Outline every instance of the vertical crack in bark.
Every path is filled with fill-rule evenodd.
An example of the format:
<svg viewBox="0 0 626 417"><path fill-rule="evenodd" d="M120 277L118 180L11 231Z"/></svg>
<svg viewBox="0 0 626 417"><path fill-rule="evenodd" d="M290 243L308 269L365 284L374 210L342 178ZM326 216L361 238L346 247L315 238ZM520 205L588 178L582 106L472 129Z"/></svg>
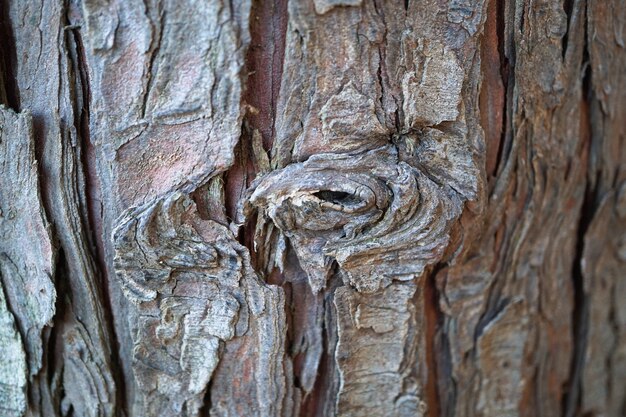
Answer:
<svg viewBox="0 0 626 417"><path fill-rule="evenodd" d="M247 81L244 99L248 105L252 106L255 110L248 113L246 118L251 128L259 131L262 136L264 149L269 152L273 143L276 108L281 82L287 24L287 0L273 0L270 5L260 0L252 1L250 28L251 38L250 46L246 56L246 63Z"/></svg>
<svg viewBox="0 0 626 417"><path fill-rule="evenodd" d="M273 143L273 139L275 134L276 105L280 91L284 59L286 35L288 15L287 6L287 0L277 0L273 16L273 24L272 28L274 40L273 43L274 46L272 68L272 134L271 139L265 145L265 149L269 151Z"/></svg>
<svg viewBox="0 0 626 417"><path fill-rule="evenodd" d="M112 364L120 364L119 356L120 344L113 323L113 313L114 307L105 278L109 275L105 260L103 234L103 207L100 184L96 166L96 151L91 140L90 129L90 110L91 96L87 64L84 46L79 26L70 28L75 53L70 55L73 61L77 86L75 92L76 96L73 102L82 106L75 109L75 126L79 139L80 146L79 155L84 177L86 210L87 217L86 224L92 255L95 262L94 272L99 281L95 282L95 287L102 297L104 306L103 311L106 323L102 323L106 327L111 342L110 351ZM113 366L111 369L117 388L120 404L127 408L126 391L121 370L118 366Z"/></svg>
<svg viewBox="0 0 626 417"><path fill-rule="evenodd" d="M0 103L5 105L18 113L20 106L19 93L18 84L14 74L17 58L16 59L15 41L12 29L12 23L9 14L9 1L0 2L0 39L2 40L0 43Z"/></svg>
<svg viewBox="0 0 626 417"><path fill-rule="evenodd" d="M143 93L143 98L141 112L142 118L146 118L146 112L150 95L154 82L155 74L153 74L154 70L154 64L160 50L163 38L163 32L165 25L166 12L162 10L158 10L157 12L159 16L159 25L155 24L150 16L147 16L153 32L158 31L157 35L152 34L151 39L150 54L150 58L147 66L145 90ZM161 2L156 2L157 6L161 6Z"/></svg>
<svg viewBox="0 0 626 417"><path fill-rule="evenodd" d="M71 305L71 289L67 277L67 260L63 248L59 248L57 255L55 271L55 286L58 295L55 301L55 314L53 318L53 323L47 335L47 363L44 364L47 374L47 384L53 388L54 378L59 376L63 371L62 367L63 347L64 340L63 335L63 326L67 319L66 315ZM62 387L60 387L61 391L58 398L58 404L54 404L55 410L59 411L60 403L63 399Z"/></svg>
<svg viewBox="0 0 626 417"><path fill-rule="evenodd" d="M574 4L577 0L563 0L563 10L567 17L567 26L566 31L562 38L562 54L564 58L568 47L569 36L571 32L572 16Z"/></svg>
<svg viewBox="0 0 626 417"><path fill-rule="evenodd" d="M287 0L273 0L270 6L259 0L252 2L250 18L250 45L246 55L245 69L247 78L243 99L249 107L246 115L241 137L235 149L235 157L233 165L224 175L224 180L226 213L231 221L235 220L239 203L249 185L258 173L254 163L254 150L251 143L255 130L261 134L263 148L267 153L271 149L273 141L276 106L281 82L287 23ZM255 225L248 223L239 229L238 241L250 250L252 264L256 266L253 242Z"/></svg>
<svg viewBox="0 0 626 417"><path fill-rule="evenodd" d="M235 147L233 165L222 175L223 183L225 214L229 222L237 222L239 206L253 180L267 168L260 165L260 159L269 160L275 134L276 109L281 84L287 25L287 0L273 0L268 3L261 0L252 0L249 20L250 42L245 57L244 73L246 81L242 96L246 111L239 141ZM267 284L280 286L284 291L286 300L284 305L287 329L283 347L288 354L292 340L292 319L289 285L277 270L269 273L262 264L255 247L256 218L252 217L239 227L237 238L240 244L247 248L250 255L250 262L254 270ZM203 409L204 413L208 415L212 409L211 398L213 378L208 388ZM284 401L293 401L293 398L285 398Z"/></svg>
<svg viewBox="0 0 626 417"><path fill-rule="evenodd" d="M483 36L481 40L481 60L482 84L480 90L479 102L482 127L485 133L486 153L486 171L488 176L495 176L501 163L503 143L505 137L506 108L505 103L506 81L503 76L508 70L506 66L506 58L503 54L502 37L503 26L501 13L502 3L492 0L488 4Z"/></svg>
<svg viewBox="0 0 626 417"><path fill-rule="evenodd" d="M440 394L438 389L439 371L439 356L443 353L438 350L439 329L442 322L442 313L439 307L439 296L436 286L436 278L438 274L442 269L443 264L437 264L431 273L425 276L423 285L424 293L424 312L426 336L426 356L428 373L427 382L425 389L426 396L425 397L428 407L428 417L441 417ZM446 379L451 379L451 375L446 375Z"/></svg>
<svg viewBox="0 0 626 417"><path fill-rule="evenodd" d="M585 27L583 58L583 65L584 77L582 82L581 109L581 133L584 137L585 145L583 149L583 154L587 154L587 183L583 203L580 214L577 233L576 250L573 260L572 276L574 293L574 307L572 313L572 329L574 344L569 381L563 400L564 417L573 417L579 414L581 402L581 386L582 374L585 360L589 321L589 300L585 293L582 266L585 236L596 212L598 196L597 181L592 177L597 174L591 171L591 159L589 155L592 139L592 123L589 104L593 99L593 91L591 79L591 66L587 64L589 60L588 43L588 16L586 10L584 15Z"/></svg>
<svg viewBox="0 0 626 417"><path fill-rule="evenodd" d="M334 373L336 372L335 355L337 336L333 334L334 325L332 316L333 302L335 295L335 290L344 285L339 273L338 263L334 262L331 269L332 271L328 283L328 287L324 294L323 303L324 318L322 321L322 353L320 359L314 386L310 393L304 399L301 405L298 416L301 417L316 417L329 415L328 410L329 405L335 402L336 388L333 384L335 382Z"/></svg>
<svg viewBox="0 0 626 417"><path fill-rule="evenodd" d="M206 392L203 400L202 405L198 412L198 415L206 417L211 417L211 411L213 404L211 398L211 394L213 386L215 379L211 378L208 383L206 388Z"/></svg>
<svg viewBox="0 0 626 417"><path fill-rule="evenodd" d="M504 107L501 115L502 119L501 136L499 143L496 160L493 173L497 174L501 166L503 166L504 156L508 157L510 151L512 140L512 134L511 130L512 122L511 118L512 114L513 100L514 74L513 70L515 63L513 42L507 40L507 31L511 32L508 28L512 23L513 19L506 15L506 1L495 1L496 7L496 22L497 44L500 61L500 72L504 95ZM507 18L509 21L507 25Z"/></svg>
<svg viewBox="0 0 626 417"><path fill-rule="evenodd" d="M323 320L321 332L322 334L322 342L323 348L317 375L313 389L303 401L298 416L301 417L313 417L323 415L324 397L324 393L328 392L329 375L332 368L332 362L334 358L332 354L334 347L331 349L329 341L329 331L326 320ZM333 292L324 299L323 309L326 310L332 302Z"/></svg>
<svg viewBox="0 0 626 417"><path fill-rule="evenodd" d="M584 289L584 282L581 265L586 231L594 215L594 194L587 185L585 199L581 211L576 246L572 275L574 292L574 307L572 313L572 329L574 344L569 381L563 401L564 417L573 417L579 414L581 395L581 381L585 355L589 321L589 305Z"/></svg>
<svg viewBox="0 0 626 417"><path fill-rule="evenodd" d="M249 154L249 135L248 130L244 125L239 141L234 150L234 158L233 163L229 170L223 174L224 182L224 186L225 210L228 221L234 222L237 217L238 204L251 180L250 176L254 175ZM245 246L245 233L250 227L247 223L240 227L237 238L240 243ZM252 249L250 254L253 255Z"/></svg>

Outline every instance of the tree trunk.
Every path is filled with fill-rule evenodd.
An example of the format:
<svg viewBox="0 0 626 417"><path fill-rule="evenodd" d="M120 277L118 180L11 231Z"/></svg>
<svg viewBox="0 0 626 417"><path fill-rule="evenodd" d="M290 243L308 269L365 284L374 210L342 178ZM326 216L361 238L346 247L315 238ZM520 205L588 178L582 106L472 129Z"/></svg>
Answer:
<svg viewBox="0 0 626 417"><path fill-rule="evenodd" d="M626 4L621 0L475 0L237 0L3 0L0 13L0 416L418 416L441 417L626 416Z"/></svg>

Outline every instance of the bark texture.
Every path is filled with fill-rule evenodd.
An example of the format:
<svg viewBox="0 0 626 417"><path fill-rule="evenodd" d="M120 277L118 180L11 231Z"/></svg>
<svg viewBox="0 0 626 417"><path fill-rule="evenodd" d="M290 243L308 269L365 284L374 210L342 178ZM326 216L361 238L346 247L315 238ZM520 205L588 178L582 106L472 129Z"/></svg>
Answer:
<svg viewBox="0 0 626 417"><path fill-rule="evenodd" d="M0 12L0 416L224 416L623 417L626 411L626 4L620 0L476 0L236 0L4 0Z"/></svg>

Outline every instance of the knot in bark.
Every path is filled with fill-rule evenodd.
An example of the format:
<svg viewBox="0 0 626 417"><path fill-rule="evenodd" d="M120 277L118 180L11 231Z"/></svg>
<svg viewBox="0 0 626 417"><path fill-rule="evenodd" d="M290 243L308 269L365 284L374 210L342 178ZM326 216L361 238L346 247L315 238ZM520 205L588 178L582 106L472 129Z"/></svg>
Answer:
<svg viewBox="0 0 626 417"><path fill-rule="evenodd" d="M447 244L449 224L460 214L460 201L447 193L418 169L399 159L397 149L391 145L355 155L343 154L317 154L302 163L292 164L281 170L275 171L255 182L244 211L247 216L255 209L259 210L289 238L315 292L324 287L333 259L337 262L348 281L360 291L373 292L390 284L392 280L409 280L421 274L425 266L439 260Z"/></svg>

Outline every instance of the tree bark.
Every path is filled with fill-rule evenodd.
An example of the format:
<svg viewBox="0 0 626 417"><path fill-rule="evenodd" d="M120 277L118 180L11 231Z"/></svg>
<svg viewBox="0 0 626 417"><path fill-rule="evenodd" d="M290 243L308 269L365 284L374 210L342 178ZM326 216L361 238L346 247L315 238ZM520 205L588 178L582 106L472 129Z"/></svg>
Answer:
<svg viewBox="0 0 626 417"><path fill-rule="evenodd" d="M0 416L235 416L624 417L626 413L626 10L624 1L424 0L205 0L4 0L0 10Z"/></svg>

